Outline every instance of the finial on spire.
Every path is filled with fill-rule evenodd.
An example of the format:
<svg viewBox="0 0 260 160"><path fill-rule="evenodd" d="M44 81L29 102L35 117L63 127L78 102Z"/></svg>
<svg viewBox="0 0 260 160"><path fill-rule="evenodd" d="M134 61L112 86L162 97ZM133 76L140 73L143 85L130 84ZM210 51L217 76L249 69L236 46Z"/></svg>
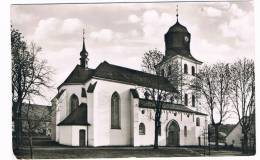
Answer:
<svg viewBox="0 0 260 160"><path fill-rule="evenodd" d="M85 26L83 29L83 42L82 53L85 52L86 54L85 43Z"/></svg>
<svg viewBox="0 0 260 160"><path fill-rule="evenodd" d="M177 23L178 21L178 15L179 17L178 10L178 3L176 7L176 11Z"/></svg>
<svg viewBox="0 0 260 160"><path fill-rule="evenodd" d="M85 40L85 28L83 28L83 40Z"/></svg>

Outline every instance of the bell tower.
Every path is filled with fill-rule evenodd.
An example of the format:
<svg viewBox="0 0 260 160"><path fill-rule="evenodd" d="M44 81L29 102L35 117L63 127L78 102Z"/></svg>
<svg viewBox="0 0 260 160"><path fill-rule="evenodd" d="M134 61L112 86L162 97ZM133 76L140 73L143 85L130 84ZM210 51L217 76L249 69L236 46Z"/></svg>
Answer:
<svg viewBox="0 0 260 160"><path fill-rule="evenodd" d="M190 82L196 78L196 74L198 71L202 62L194 58L191 53L190 49L191 35L185 26L180 24L179 19L178 7L177 5L176 14L176 23L168 29L167 33L164 35L165 47L165 55L162 60L157 66L157 72L162 76L166 77L176 88L180 94L175 98L174 103L181 104L193 110L199 110L199 97L196 90L192 90L189 86Z"/></svg>
<svg viewBox="0 0 260 160"><path fill-rule="evenodd" d="M165 50L166 56L165 54L166 58L168 58L177 55L184 55L189 56L190 54L190 43L191 35L188 31L186 27L180 24L178 18L179 14L178 13L178 5L176 10L177 14L176 13L177 20L175 24L169 28L168 32L164 35L165 45L166 52Z"/></svg>

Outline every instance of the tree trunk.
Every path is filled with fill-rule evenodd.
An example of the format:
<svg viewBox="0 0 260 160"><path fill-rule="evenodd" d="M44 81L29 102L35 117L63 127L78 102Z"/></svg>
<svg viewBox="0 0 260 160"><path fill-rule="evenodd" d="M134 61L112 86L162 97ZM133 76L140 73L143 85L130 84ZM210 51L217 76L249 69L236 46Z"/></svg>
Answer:
<svg viewBox="0 0 260 160"><path fill-rule="evenodd" d="M30 133L29 137L29 141L30 151L30 158L33 159L33 147L32 149L33 145L32 135Z"/></svg>
<svg viewBox="0 0 260 160"><path fill-rule="evenodd" d="M242 152L246 154L248 151L248 135L245 131L243 134L243 139L242 148Z"/></svg>
<svg viewBox="0 0 260 160"><path fill-rule="evenodd" d="M14 103L15 107L14 112L15 112L14 117L15 115L14 119L15 133L15 144L17 149L21 143L22 135L22 128L21 113L22 102L19 99L18 101L15 105Z"/></svg>
<svg viewBox="0 0 260 160"><path fill-rule="evenodd" d="M18 147L18 133L19 127L18 123L19 123L18 116L18 112L17 108L18 110L18 105L17 104L13 104L14 105L14 109L13 111L14 113L13 114L14 118L13 116L14 120L14 134L15 138L14 139L14 146L16 150Z"/></svg>
<svg viewBox="0 0 260 160"><path fill-rule="evenodd" d="M155 131L154 144L154 149L158 149L158 119L156 114L155 119Z"/></svg>
<svg viewBox="0 0 260 160"><path fill-rule="evenodd" d="M218 128L219 126L218 125L214 125L215 131L215 142L216 150L220 149L219 148L219 139Z"/></svg>
<svg viewBox="0 0 260 160"><path fill-rule="evenodd" d="M210 130L208 125L208 146L209 156L210 154L210 139L211 135Z"/></svg>

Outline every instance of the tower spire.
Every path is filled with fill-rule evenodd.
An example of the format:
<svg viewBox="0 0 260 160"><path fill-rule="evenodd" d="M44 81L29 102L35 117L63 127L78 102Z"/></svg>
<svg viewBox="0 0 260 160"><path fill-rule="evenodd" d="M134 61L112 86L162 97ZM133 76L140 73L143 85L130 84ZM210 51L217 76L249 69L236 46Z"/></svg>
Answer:
<svg viewBox="0 0 260 160"><path fill-rule="evenodd" d="M177 23L178 21L178 15L179 17L178 10L178 3L176 7L176 11Z"/></svg>
<svg viewBox="0 0 260 160"><path fill-rule="evenodd" d="M86 51L85 44L85 28L83 28L83 42L82 51L80 53L80 58L81 56L80 61L80 66L83 68L88 68L88 59L89 61L88 56L88 52Z"/></svg>

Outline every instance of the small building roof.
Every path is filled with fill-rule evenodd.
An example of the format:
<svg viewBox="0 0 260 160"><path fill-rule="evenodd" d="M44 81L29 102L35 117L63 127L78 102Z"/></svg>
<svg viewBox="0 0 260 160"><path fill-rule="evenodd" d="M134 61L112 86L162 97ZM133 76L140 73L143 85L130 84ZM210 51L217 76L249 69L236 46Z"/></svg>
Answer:
<svg viewBox="0 0 260 160"><path fill-rule="evenodd" d="M87 104L85 103L81 103L79 107L78 107L73 111L71 112L69 116L68 116L62 121L58 124L58 126L62 126L75 125L91 125L88 123L87 116Z"/></svg>

